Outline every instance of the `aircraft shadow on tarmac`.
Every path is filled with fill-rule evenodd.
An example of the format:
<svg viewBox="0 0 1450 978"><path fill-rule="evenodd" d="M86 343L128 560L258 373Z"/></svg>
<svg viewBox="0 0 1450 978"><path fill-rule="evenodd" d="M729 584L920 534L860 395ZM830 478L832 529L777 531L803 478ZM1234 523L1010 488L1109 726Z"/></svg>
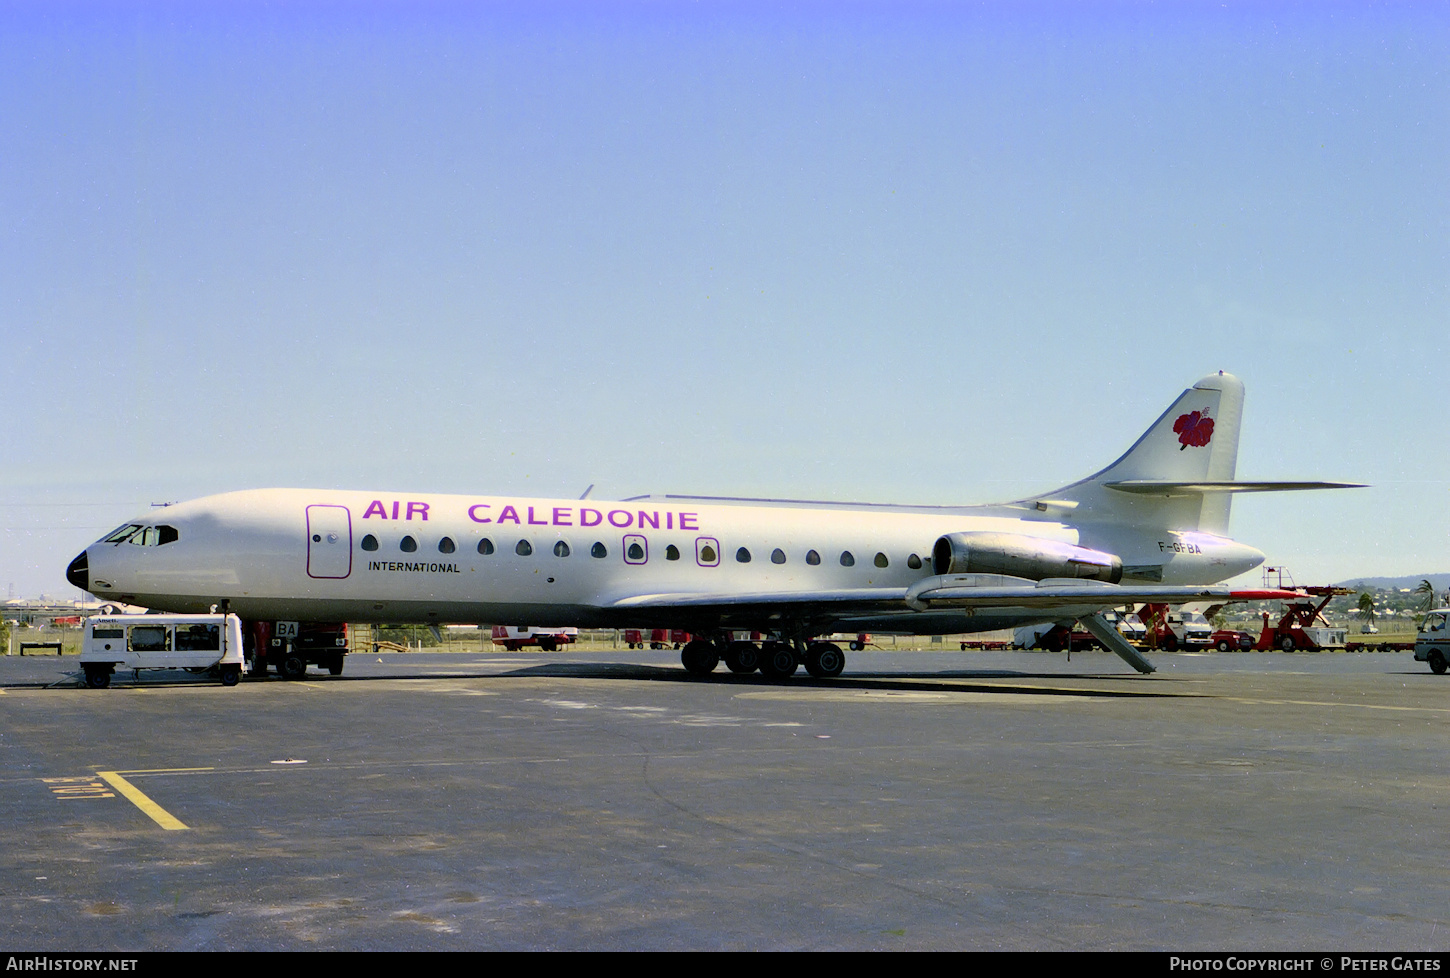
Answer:
<svg viewBox="0 0 1450 978"><path fill-rule="evenodd" d="M876 673L857 673L821 681L802 674L780 682L757 675L735 675L724 671L701 677L690 676L682 669L633 663L565 663L544 663L500 672L461 669L405 671L384 675L308 676L299 681L320 683L324 685L419 680L519 679L536 678L676 683L709 686L730 686L784 691L814 689L865 691L980 693L1038 695L1091 698L1166 697L1201 696L1199 692L1165 689L1159 683L1148 689L1137 676L1090 673L1041 673L998 669ZM147 688L216 686L216 679L173 675L135 681L118 673L113 685L120 688ZM56 680L37 682L13 682L0 685L18 688L84 685L79 672ZM1082 681L1120 684L1116 689L1038 685L1043 682ZM243 680L243 687L290 681L270 675L261 680ZM985 682L989 680L1016 680L1012 682Z"/></svg>
<svg viewBox="0 0 1450 978"><path fill-rule="evenodd" d="M1042 680L1132 680L1137 677L1060 673L1038 674L1009 670L960 670L914 673L859 673L823 681L800 675L783 681L770 680L760 676L716 673L701 677L690 676L681 670L664 667L629 664L600 664L556 663L529 667L501 674L505 676L635 680L752 687L767 689L818 689L870 691L910 691L981 692L1092 697L1174 697L1193 694L1163 690L1119 689L1076 689L1069 687L1016 686L1002 683L979 683L971 680L1008 679L1021 681Z"/></svg>
<svg viewBox="0 0 1450 978"><path fill-rule="evenodd" d="M353 676L323 680L357 682L417 679L476 679L543 678L678 683L696 685L735 686L774 690L809 689L929 692L980 692L1098 698L1198 696L1202 694L1163 689L1125 688L1139 680L1137 676L1118 676L1088 673L1033 673L1010 670L960 670L914 673L860 673L819 681L802 674L780 682L755 675L716 673L701 677L691 676L681 669L632 663L545 663L501 672L436 671L380 676ZM972 682L993 679L1016 680L1023 683L1039 680L1085 680L1097 682L1122 681L1126 687L1113 689Z"/></svg>

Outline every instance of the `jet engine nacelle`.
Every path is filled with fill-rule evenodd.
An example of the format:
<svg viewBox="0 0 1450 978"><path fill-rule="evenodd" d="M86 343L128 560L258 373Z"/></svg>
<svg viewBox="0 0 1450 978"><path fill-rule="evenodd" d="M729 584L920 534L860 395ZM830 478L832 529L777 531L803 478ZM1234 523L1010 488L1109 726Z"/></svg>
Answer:
<svg viewBox="0 0 1450 978"><path fill-rule="evenodd" d="M1123 576L1123 562L1116 555L1066 543L1016 534L992 532L962 532L943 535L933 547L933 566L935 574L1002 574L1038 581L1048 578L1073 578L1118 583Z"/></svg>

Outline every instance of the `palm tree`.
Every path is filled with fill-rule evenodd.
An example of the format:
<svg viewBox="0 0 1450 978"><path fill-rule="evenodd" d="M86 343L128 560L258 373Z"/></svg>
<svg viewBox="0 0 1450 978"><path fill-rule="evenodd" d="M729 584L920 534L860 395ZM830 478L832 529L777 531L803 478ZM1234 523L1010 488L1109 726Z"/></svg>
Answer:
<svg viewBox="0 0 1450 978"><path fill-rule="evenodd" d="M1426 612L1434 608L1436 603L1435 589L1431 582L1426 578L1415 589L1415 593L1419 595L1423 595L1421 610Z"/></svg>
<svg viewBox="0 0 1450 978"><path fill-rule="evenodd" d="M1364 624L1365 629L1372 627L1376 618L1375 602L1372 595L1368 591L1360 593L1357 616Z"/></svg>

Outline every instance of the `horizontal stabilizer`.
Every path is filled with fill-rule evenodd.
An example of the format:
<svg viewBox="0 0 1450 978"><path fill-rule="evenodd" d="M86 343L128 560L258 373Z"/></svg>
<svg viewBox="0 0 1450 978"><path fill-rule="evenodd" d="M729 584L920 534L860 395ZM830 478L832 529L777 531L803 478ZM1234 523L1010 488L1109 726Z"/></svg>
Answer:
<svg viewBox="0 0 1450 978"><path fill-rule="evenodd" d="M1106 487L1117 491L1145 495L1172 496L1188 496L1201 494L1319 490L1324 489L1365 488L1363 484L1324 482L1258 481L1234 481L1228 480L1181 482L1157 480L1124 480L1104 483Z"/></svg>

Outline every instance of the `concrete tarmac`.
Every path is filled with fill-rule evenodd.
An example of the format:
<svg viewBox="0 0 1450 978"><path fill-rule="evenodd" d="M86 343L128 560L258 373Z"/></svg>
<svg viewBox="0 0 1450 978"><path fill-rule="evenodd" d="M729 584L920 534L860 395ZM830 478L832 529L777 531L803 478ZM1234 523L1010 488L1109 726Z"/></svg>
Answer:
<svg viewBox="0 0 1450 978"><path fill-rule="evenodd" d="M0 657L0 756L6 845L0 848L4 944L29 950L268 949L891 949L1444 950L1450 943L1450 841L1438 821L1450 808L1450 677L1436 677L1407 654L1157 654L1158 674L1142 678L1107 654L906 652L849 654L844 676L828 681L686 676L673 652L352 655L342 677L248 680L231 689L179 673L94 691L69 683L76 659Z"/></svg>

